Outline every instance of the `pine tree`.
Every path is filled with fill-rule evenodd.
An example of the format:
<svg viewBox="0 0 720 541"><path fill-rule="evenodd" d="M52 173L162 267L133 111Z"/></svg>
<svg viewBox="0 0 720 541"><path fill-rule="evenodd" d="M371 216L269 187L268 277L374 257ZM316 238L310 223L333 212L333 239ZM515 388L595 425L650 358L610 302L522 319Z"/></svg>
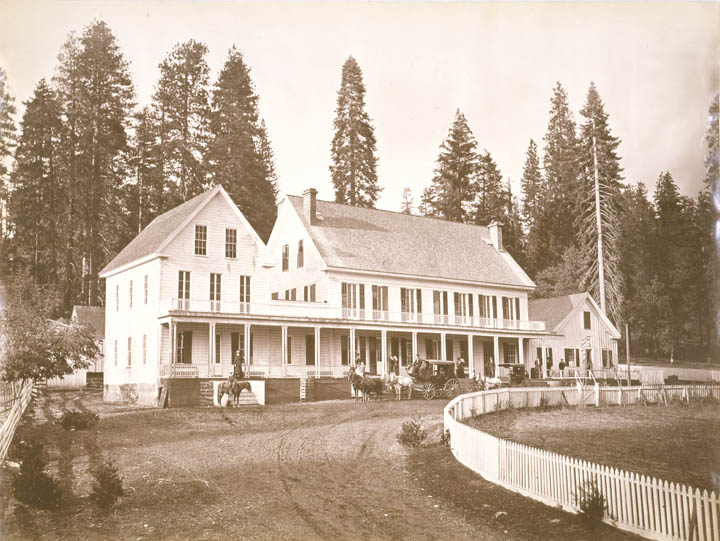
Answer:
<svg viewBox="0 0 720 541"><path fill-rule="evenodd" d="M720 251L715 233L720 225L720 213L716 202L713 206L712 201L720 201L720 121L719 98L716 92L709 109L708 124L706 136L707 150L705 183L708 193L699 195L698 206L700 228L703 238L702 242L703 258L705 270L704 280L705 302L702 312L708 314L705 320L707 326L704 331L705 336L709 335L708 342L712 353L717 353L720 349L720 290L716 284L720 284Z"/></svg>
<svg viewBox="0 0 720 541"><path fill-rule="evenodd" d="M578 212L576 225L580 233L580 244L588 253L587 260L590 264L585 275L585 282L603 310L616 320L620 309L621 282L622 276L618 270L617 247L618 216L617 205L622 178L619 158L616 151L621 140L612 136L603 104L595 85L591 83L585 104L580 114L586 119L581 128L579 154L581 181L578 186Z"/></svg>
<svg viewBox="0 0 720 541"><path fill-rule="evenodd" d="M134 130L129 158L129 162L133 184L126 187L125 193L127 200L126 206L130 211L130 230L134 235L138 233L157 216L166 210L165 205L164 182L162 160L158 143L157 124L149 107L145 107L134 115Z"/></svg>
<svg viewBox="0 0 720 541"><path fill-rule="evenodd" d="M209 68L206 60L207 46L192 39L182 44L176 44L160 65L160 77L153 96L153 114L157 121L158 143L163 165L168 199L165 204L166 210L201 193L207 186L208 181L205 160L207 149L209 117L210 113L208 88L209 82Z"/></svg>
<svg viewBox="0 0 720 541"><path fill-rule="evenodd" d="M546 251L541 259L535 262L536 269L540 270L558 263L565 250L576 242L574 228L577 212L577 196L580 173L578 154L578 142L575 123L568 105L567 96L561 84L557 82L551 101L550 118L546 135L543 162L546 186L541 204L543 226L549 229L549 239Z"/></svg>
<svg viewBox="0 0 720 541"><path fill-rule="evenodd" d="M535 276L537 271L542 265L549 246L550 236L549 220L544 211L543 204L546 198L545 189L545 184L540 167L536 144L531 138L526 155L526 159L521 180L523 195L523 209L522 214L524 227L526 234L525 254L526 258L526 270L530 276Z"/></svg>
<svg viewBox="0 0 720 541"><path fill-rule="evenodd" d="M707 157L705 161L706 174L705 181L706 185L715 196L720 195L720 123L719 94L716 93L709 108L708 117L708 124L706 136L707 149Z"/></svg>
<svg viewBox="0 0 720 541"><path fill-rule="evenodd" d="M401 212L407 214L413 214L413 201L412 192L409 187L405 187L403 190L401 202Z"/></svg>
<svg viewBox="0 0 720 541"><path fill-rule="evenodd" d="M6 238L6 204L8 197L7 177L8 173L7 162L12 155L15 147L16 139L15 126L13 117L16 112L14 104L14 98L8 93L6 82L6 72L0 67L0 243Z"/></svg>
<svg viewBox="0 0 720 541"><path fill-rule="evenodd" d="M477 144L464 116L458 109L447 137L440 146L441 151L438 157L431 188L433 197L429 202L434 209L436 215L452 221L467 222L472 218L472 203L476 195L477 187L476 181L480 164L480 160L477 151Z"/></svg>
<svg viewBox="0 0 720 541"><path fill-rule="evenodd" d="M424 216L433 217L437 216L436 206L437 208L437 195L434 190L432 185L424 189L421 196L421 201L418 207L419 213Z"/></svg>
<svg viewBox="0 0 720 541"><path fill-rule="evenodd" d="M484 225L488 224L495 220L504 221L507 217L509 208L512 206L511 197L503 186L502 175L489 152L485 152L479 156L477 172L475 176L474 187L475 197L470 207L469 213L474 223Z"/></svg>
<svg viewBox="0 0 720 541"><path fill-rule="evenodd" d="M81 97L82 77L79 70L79 59L81 51L80 38L72 31L61 48L58 58L58 64L53 81L57 96L61 106L61 117L64 130L62 136L59 161L60 179L64 195L61 207L62 217L59 234L63 253L59 274L60 288L63 309L68 313L76 301L84 302L79 298L83 284L83 276L80 271L83 267L83 259L81 243L79 208L83 197L80 168L80 142L82 101Z"/></svg>
<svg viewBox="0 0 720 541"><path fill-rule="evenodd" d="M503 216L501 219L504 225L503 240L504 247L513 257L520 266L524 268L526 264L525 243L525 236L523 232L522 221L519 204L516 197L513 196L511 189L510 182L507 182L503 190L504 209Z"/></svg>
<svg viewBox="0 0 720 541"><path fill-rule="evenodd" d="M343 65L341 83L337 98L336 117L333 124L335 133L332 143L331 152L332 161L330 168L335 194L336 202L363 207L374 207L381 189L378 184L377 173L376 140L371 120L365 109L365 88L360 67L351 55Z"/></svg>
<svg viewBox="0 0 720 541"><path fill-rule="evenodd" d="M244 61L242 54L233 46L229 51L227 60L219 76L213 93L210 127L211 138L208 150L208 166L214 183L223 185L250 223L265 241L269 237L276 215L277 178L275 173L274 158L264 122L258 119L258 100L250 76L250 71Z"/></svg>
<svg viewBox="0 0 720 541"><path fill-rule="evenodd" d="M62 130L60 105L54 93L43 78L35 88L33 96L25 103L26 107L21 124L22 130L15 156L16 164L12 177L13 189L10 200L10 218L14 226L14 242L17 254L35 283L57 287L58 269L61 259L59 238L62 200L64 195L59 176L60 141Z"/></svg>

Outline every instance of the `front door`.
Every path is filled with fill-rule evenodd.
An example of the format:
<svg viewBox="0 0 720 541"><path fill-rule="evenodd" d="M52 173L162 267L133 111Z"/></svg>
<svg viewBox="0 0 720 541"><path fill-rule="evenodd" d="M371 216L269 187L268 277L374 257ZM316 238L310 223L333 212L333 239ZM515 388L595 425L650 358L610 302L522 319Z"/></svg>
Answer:
<svg viewBox="0 0 720 541"><path fill-rule="evenodd" d="M585 354L584 356L585 362L585 368L588 370L592 370L593 366L592 355L592 350L590 349L586 349L584 350Z"/></svg>

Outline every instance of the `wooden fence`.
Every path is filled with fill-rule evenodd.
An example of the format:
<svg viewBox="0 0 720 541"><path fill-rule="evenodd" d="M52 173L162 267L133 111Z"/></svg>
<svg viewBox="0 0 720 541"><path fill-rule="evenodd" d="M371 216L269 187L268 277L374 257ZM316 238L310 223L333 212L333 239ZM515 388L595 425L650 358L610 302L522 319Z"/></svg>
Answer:
<svg viewBox="0 0 720 541"><path fill-rule="evenodd" d="M18 395L14 399L8 414L5 416L4 421L0 430L0 465L4 462L6 455L11 443L18 424L26 408L32 397L32 392L33 386L32 382L26 382L25 386L21 389Z"/></svg>
<svg viewBox="0 0 720 541"><path fill-rule="evenodd" d="M614 526L652 539L694 541L720 541L720 499L716 494L618 469L591 463L494 437L463 423L463 419L509 407L536 407L544 405L634 404L641 400L662 401L708 397L720 399L720 385L677 385L648 387L517 388L483 391L457 397L447 404L444 411L445 428L450 431L452 450L457 460L488 480L542 502L572 512L578 512L585 493L595 487L605 499L606 507L604 521Z"/></svg>

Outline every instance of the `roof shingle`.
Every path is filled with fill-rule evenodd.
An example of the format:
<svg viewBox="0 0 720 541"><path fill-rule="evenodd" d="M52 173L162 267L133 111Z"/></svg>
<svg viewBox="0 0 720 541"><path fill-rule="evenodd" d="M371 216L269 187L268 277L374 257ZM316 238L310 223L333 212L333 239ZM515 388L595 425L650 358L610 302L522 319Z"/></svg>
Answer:
<svg viewBox="0 0 720 541"><path fill-rule="evenodd" d="M101 338L104 337L105 331L105 307L97 306L85 306L77 305L73 307L73 321L74 321L91 326L94 330L96 335Z"/></svg>
<svg viewBox="0 0 720 541"><path fill-rule="evenodd" d="M459 223L389 211L356 207L317 200L318 221L315 225L308 224L303 215L303 197L287 196L305 225L327 266L379 272L422 276L527 287L534 286L523 273L516 271L503 255L488 244L489 232L486 227Z"/></svg>
<svg viewBox="0 0 720 541"><path fill-rule="evenodd" d="M545 321L547 330L551 331L555 330L558 324L576 307L586 299L587 293L575 294L549 298L530 299L528 303L529 320L538 321Z"/></svg>

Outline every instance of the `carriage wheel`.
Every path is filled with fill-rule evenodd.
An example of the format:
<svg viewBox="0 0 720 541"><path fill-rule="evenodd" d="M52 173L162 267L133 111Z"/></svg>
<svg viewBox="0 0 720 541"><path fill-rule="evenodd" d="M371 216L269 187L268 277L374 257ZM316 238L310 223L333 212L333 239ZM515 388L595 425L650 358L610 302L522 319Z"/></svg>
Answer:
<svg viewBox="0 0 720 541"><path fill-rule="evenodd" d="M447 380L444 386L445 395L449 398L453 398L459 394L460 394L460 383L458 379L452 378Z"/></svg>
<svg viewBox="0 0 720 541"><path fill-rule="evenodd" d="M431 383L425 383L423 386L423 395L426 400L429 400L435 397L436 393L436 391L435 386Z"/></svg>

